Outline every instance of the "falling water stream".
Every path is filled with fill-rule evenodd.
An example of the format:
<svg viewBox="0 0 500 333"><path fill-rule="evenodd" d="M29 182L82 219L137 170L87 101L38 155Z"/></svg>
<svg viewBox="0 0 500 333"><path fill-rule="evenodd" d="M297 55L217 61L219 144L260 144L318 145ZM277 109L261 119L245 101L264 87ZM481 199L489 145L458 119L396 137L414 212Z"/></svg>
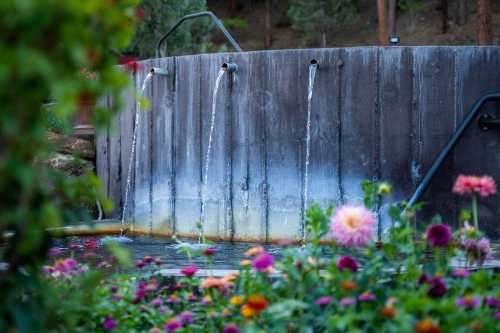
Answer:
<svg viewBox="0 0 500 333"><path fill-rule="evenodd" d="M132 140L127 175L125 191L123 206L121 214L121 220L120 237L108 237L107 241L108 240L112 240L118 242L131 242L131 239L124 236L125 224L125 215L127 211L131 182L133 167L136 155L137 134L139 129L140 124L141 112L141 103L140 98L143 96L148 84L151 80L153 76L153 72L149 72L143 81L141 89L139 98L137 102L135 114L135 121L134 123Z"/></svg>
<svg viewBox="0 0 500 333"><path fill-rule="evenodd" d="M311 119L312 99L313 93L316 74L318 67L317 62L312 62L309 66L308 94L307 99L307 111L306 134L306 151L304 173L303 198L303 219L302 224L303 228L302 233L303 241L304 243L307 237L305 226L306 211L308 202L309 171L310 156L311 134Z"/></svg>
<svg viewBox="0 0 500 333"><path fill-rule="evenodd" d="M206 202L206 194L208 181L209 169L211 153L213 137L215 126L216 107L217 95L222 77L226 71L222 67L219 72L216 80L212 98L212 107L210 125L209 139L208 144L204 166L204 174L202 186L201 201L201 221L199 227L199 242L201 242L203 238L203 231L205 216L204 217Z"/></svg>

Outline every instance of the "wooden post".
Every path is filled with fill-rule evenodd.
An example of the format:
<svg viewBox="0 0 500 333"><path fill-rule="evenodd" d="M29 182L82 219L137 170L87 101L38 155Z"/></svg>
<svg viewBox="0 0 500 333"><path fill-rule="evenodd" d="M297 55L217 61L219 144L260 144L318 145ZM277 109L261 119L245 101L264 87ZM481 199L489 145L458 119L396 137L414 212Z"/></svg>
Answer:
<svg viewBox="0 0 500 333"><path fill-rule="evenodd" d="M396 34L396 0L389 0L388 11L388 30L389 36L395 36Z"/></svg>
<svg viewBox="0 0 500 333"><path fill-rule="evenodd" d="M379 45L382 46L387 46L388 44L387 23L387 12L386 1L384 0L377 0L378 17L379 33Z"/></svg>
<svg viewBox="0 0 500 333"><path fill-rule="evenodd" d="M272 46L272 0L266 0L266 5L265 26L265 45L266 49L270 49Z"/></svg>
<svg viewBox="0 0 500 333"><path fill-rule="evenodd" d="M491 0L478 0L478 6L479 24L478 45L488 45L492 43L491 28Z"/></svg>

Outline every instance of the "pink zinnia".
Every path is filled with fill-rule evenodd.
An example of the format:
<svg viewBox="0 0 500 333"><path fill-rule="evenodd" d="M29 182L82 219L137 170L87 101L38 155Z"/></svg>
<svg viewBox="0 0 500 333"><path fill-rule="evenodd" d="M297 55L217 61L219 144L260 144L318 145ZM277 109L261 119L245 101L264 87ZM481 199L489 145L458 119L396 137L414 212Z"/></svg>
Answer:
<svg viewBox="0 0 500 333"><path fill-rule="evenodd" d="M357 301L356 300L355 298L349 297L344 297L339 301L339 305L344 306L348 306L355 305Z"/></svg>
<svg viewBox="0 0 500 333"><path fill-rule="evenodd" d="M473 309L479 306L480 305L480 301L479 298L471 296L466 296L457 299L456 304L459 308L460 307L467 309Z"/></svg>
<svg viewBox="0 0 500 333"><path fill-rule="evenodd" d="M433 224L429 225L426 231L426 236L428 241L431 246L436 247L446 247L451 242L452 238L452 234L451 229L449 226L442 224Z"/></svg>
<svg viewBox="0 0 500 333"><path fill-rule="evenodd" d="M223 333L239 333L241 332L239 328L234 324L227 324L224 326Z"/></svg>
<svg viewBox="0 0 500 333"><path fill-rule="evenodd" d="M496 184L493 178L489 176L481 176L483 177L473 176L459 175L453 187L453 192L457 194L462 195L469 194L474 192L479 194L484 197L491 195L496 194Z"/></svg>
<svg viewBox="0 0 500 333"><path fill-rule="evenodd" d="M111 317L107 316L109 317L106 317L103 323L103 326L106 331L110 331L116 328L117 324L116 320L115 320Z"/></svg>
<svg viewBox="0 0 500 333"><path fill-rule="evenodd" d="M364 302L368 302L377 300L376 299L376 295L370 292L365 292L358 296L358 300Z"/></svg>
<svg viewBox="0 0 500 333"><path fill-rule="evenodd" d="M323 297L319 297L315 302L316 305L320 306L324 306L328 305L332 302L333 298L329 296L321 296Z"/></svg>
<svg viewBox="0 0 500 333"><path fill-rule="evenodd" d="M349 256L341 256L337 262L336 266L339 270L343 270L347 269L353 272L355 272L358 270L359 266L356 260L353 258Z"/></svg>
<svg viewBox="0 0 500 333"><path fill-rule="evenodd" d="M182 328L182 323L176 319L174 318L170 320L165 324L165 330L168 332L174 332Z"/></svg>
<svg viewBox="0 0 500 333"><path fill-rule="evenodd" d="M255 270L261 272L268 272L274 265L274 257L270 254L266 252L263 252L257 256L252 262L252 265Z"/></svg>
<svg viewBox="0 0 500 333"><path fill-rule="evenodd" d="M181 268L181 272L184 276L188 277L191 277L195 275L198 270L199 269L195 266L188 266L190 267L186 267L182 269Z"/></svg>
<svg viewBox="0 0 500 333"><path fill-rule="evenodd" d="M452 271L452 276L456 278L467 278L470 274L470 273L467 269L461 268L457 268Z"/></svg>
<svg viewBox="0 0 500 333"><path fill-rule="evenodd" d="M331 220L331 231L336 242L342 246L351 247L359 247L363 246L373 238L375 219L372 212L361 206L350 206L346 205L337 209Z"/></svg>

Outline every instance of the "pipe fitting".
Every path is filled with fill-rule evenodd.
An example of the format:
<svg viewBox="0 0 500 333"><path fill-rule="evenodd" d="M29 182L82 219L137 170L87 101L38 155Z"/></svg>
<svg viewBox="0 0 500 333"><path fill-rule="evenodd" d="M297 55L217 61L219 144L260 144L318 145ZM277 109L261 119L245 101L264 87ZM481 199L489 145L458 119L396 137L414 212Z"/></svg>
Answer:
<svg viewBox="0 0 500 333"><path fill-rule="evenodd" d="M228 63L223 63L221 66L222 70L226 71L230 73L236 72L238 68L238 67L235 63L231 62L226 62Z"/></svg>
<svg viewBox="0 0 500 333"><path fill-rule="evenodd" d="M319 64L317 60L316 59L313 59L310 61L310 65L314 66L318 68L319 68Z"/></svg>
<svg viewBox="0 0 500 333"><path fill-rule="evenodd" d="M154 68L151 68L150 73L154 75L167 76L168 74L168 70L163 68L156 67L152 67Z"/></svg>

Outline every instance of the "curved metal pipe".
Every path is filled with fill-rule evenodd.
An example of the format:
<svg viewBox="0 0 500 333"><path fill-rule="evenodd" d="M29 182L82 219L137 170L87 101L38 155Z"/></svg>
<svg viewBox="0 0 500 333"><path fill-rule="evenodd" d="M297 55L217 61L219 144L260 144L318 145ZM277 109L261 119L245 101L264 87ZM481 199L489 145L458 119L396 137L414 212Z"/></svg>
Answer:
<svg viewBox="0 0 500 333"><path fill-rule="evenodd" d="M438 172L442 165L465 131L476 117L486 102L492 101L496 101L500 102L500 93L494 93L492 94L488 94L481 97L477 100L458 128L449 140L448 142L437 157L411 197L408 201L408 207L412 206L419 201L420 198L426 190L436 174Z"/></svg>
<svg viewBox="0 0 500 333"><path fill-rule="evenodd" d="M235 39L229 32L225 27L221 20L211 11L204 11L184 16L164 35L161 37L157 43L156 50L156 57L159 58L163 56L161 52L161 46L166 39L185 21L199 17L206 16L210 17L215 24L222 32L228 40L233 47L238 51L236 52L243 52L239 44Z"/></svg>

